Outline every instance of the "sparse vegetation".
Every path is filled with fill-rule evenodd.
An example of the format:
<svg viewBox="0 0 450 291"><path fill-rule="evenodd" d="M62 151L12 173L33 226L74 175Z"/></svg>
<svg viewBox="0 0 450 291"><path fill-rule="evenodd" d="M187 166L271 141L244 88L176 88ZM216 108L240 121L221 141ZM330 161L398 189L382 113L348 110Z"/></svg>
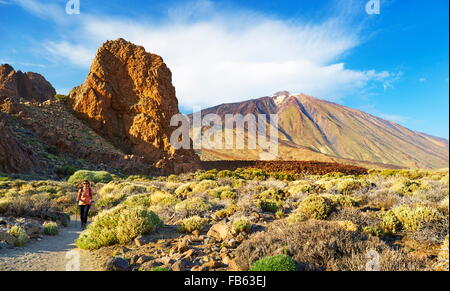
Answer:
<svg viewBox="0 0 450 291"><path fill-rule="evenodd" d="M52 222L45 222L43 225L43 230L45 235L54 236L58 234L59 232L59 228L57 224L58 223Z"/></svg>
<svg viewBox="0 0 450 291"><path fill-rule="evenodd" d="M202 231L207 224L208 223L208 219L202 218L198 216L193 216L179 221L178 226L178 230L182 233L191 233L195 231Z"/></svg>
<svg viewBox="0 0 450 291"><path fill-rule="evenodd" d="M111 174L105 171L95 171L79 170L72 175L68 178L68 182L72 184L84 181L85 180L96 183L107 183L113 180L113 178Z"/></svg>
<svg viewBox="0 0 450 291"><path fill-rule="evenodd" d="M15 246L23 246L28 242L29 238L29 237L24 229L20 226L15 225L9 230L9 234L15 237Z"/></svg>
<svg viewBox="0 0 450 291"><path fill-rule="evenodd" d="M97 201L92 222L76 241L76 245L83 249L93 250L109 246L130 244L137 237L157 231L164 223L177 229L177 233L164 238L162 243L149 242L170 256L187 252L193 263L187 268L201 270L205 269L197 263L208 256L208 269L226 270L229 262L221 265L219 257L210 256L211 248L226 249L241 270L365 270L367 260L366 253L374 248L380 255L382 270L414 270L445 269L445 252L441 250L448 238L448 171L392 170L375 170L366 175L333 172L325 175L269 173L261 169L238 169L234 171L199 171L194 173L155 178L144 176L114 176L105 172L77 171L66 182L21 180L6 176L0 177L0 217L35 217L44 222L44 234L56 235L60 224L67 225L69 214L74 212L77 181L87 179L92 181ZM18 226L11 230L20 246L29 239L24 229ZM139 268L153 270L142 258ZM220 227L215 227L216 234L207 232L217 223ZM160 267L168 271L171 266L166 264ZM153 253L154 260L160 259L160 254ZM188 244L195 244L195 252L190 252L193 246ZM180 242L189 241L186 245Z"/></svg>
<svg viewBox="0 0 450 291"><path fill-rule="evenodd" d="M267 257L263 258L257 261L251 266L250 271L294 271L296 270L296 266L294 261L291 257L284 255L275 255L277 256Z"/></svg>

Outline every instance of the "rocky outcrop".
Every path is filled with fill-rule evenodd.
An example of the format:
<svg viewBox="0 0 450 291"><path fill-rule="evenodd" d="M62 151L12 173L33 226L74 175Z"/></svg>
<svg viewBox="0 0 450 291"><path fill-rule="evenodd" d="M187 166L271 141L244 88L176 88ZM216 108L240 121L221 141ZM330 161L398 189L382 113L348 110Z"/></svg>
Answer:
<svg viewBox="0 0 450 291"><path fill-rule="evenodd" d="M26 147L17 141L11 130L7 126L6 119L0 112L0 172L7 173L32 173L38 171L42 166L41 162L38 159L35 154L31 149Z"/></svg>
<svg viewBox="0 0 450 291"><path fill-rule="evenodd" d="M37 73L30 72L24 73L20 71L15 71L14 68L7 64L5 64L0 66L0 99L7 97L20 97L30 101L44 102L44 101L53 99L56 93L55 89L52 86L43 76Z"/></svg>
<svg viewBox="0 0 450 291"><path fill-rule="evenodd" d="M160 56L146 52L144 48L121 39L113 41L108 41L98 50L84 84L73 89L69 95L69 102L78 117L87 121L90 127L117 147L126 153L142 156L147 162L154 163L168 171L180 172L193 170L199 166L199 159L193 150L175 150L170 144L170 136L175 128L170 126L170 120L172 116L179 113L178 103L172 81L171 72L167 67Z"/></svg>

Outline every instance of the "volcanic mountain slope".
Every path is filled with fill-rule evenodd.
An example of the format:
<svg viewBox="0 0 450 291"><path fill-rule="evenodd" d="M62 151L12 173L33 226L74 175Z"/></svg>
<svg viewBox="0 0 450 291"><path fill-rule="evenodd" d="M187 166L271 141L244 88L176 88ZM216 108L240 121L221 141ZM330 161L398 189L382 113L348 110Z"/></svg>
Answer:
<svg viewBox="0 0 450 291"><path fill-rule="evenodd" d="M273 96L260 98L239 103L219 105L202 111L203 116L214 112L224 118L226 114L278 114L279 122L279 158L286 160L305 160L332 161L363 165L368 162L380 165L386 164L412 168L441 168L448 167L449 157L449 147L448 140L413 131L394 123L357 110L302 94L292 95L287 92L279 92ZM261 150L201 150L202 159L237 159L241 160L258 159L258 154Z"/></svg>

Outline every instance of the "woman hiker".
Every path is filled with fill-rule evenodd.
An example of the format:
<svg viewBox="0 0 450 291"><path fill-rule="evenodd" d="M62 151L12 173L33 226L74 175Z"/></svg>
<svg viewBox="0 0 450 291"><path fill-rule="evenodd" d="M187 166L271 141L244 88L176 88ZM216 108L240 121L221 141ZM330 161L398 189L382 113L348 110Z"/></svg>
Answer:
<svg viewBox="0 0 450 291"><path fill-rule="evenodd" d="M83 230L86 226L88 217L89 210L93 202L93 191L92 189L89 181L84 181L82 184L82 188L79 189L77 197L77 202L79 206L80 213L81 225L81 226Z"/></svg>

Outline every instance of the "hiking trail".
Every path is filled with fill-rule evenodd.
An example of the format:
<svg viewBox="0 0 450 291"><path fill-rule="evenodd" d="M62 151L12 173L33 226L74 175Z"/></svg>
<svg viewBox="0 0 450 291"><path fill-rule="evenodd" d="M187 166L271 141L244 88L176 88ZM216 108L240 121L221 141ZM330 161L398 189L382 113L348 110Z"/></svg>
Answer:
<svg viewBox="0 0 450 291"><path fill-rule="evenodd" d="M101 259L91 252L79 249L75 246L74 242L81 232L79 219L78 221L71 220L68 227L61 227L58 235L54 236L45 236L40 240L34 239L30 241L23 247L18 247L11 249L0 249L0 271L95 271L102 270L101 265ZM80 264L76 264L79 260Z"/></svg>

